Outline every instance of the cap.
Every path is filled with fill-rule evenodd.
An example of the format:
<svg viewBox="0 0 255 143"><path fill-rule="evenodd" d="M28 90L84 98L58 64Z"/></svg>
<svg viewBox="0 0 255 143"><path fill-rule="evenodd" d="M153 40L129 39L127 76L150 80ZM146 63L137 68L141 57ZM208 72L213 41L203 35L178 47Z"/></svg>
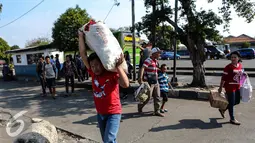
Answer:
<svg viewBox="0 0 255 143"><path fill-rule="evenodd" d="M152 47L151 54L153 54L158 52L162 52L161 51L158 47L154 47L153 49Z"/></svg>

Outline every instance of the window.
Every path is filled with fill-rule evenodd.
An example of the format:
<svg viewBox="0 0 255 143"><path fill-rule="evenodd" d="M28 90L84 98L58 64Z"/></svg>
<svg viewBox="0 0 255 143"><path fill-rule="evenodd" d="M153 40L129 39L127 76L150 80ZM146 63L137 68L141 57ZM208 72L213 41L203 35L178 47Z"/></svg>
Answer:
<svg viewBox="0 0 255 143"><path fill-rule="evenodd" d="M44 54L42 53L37 53L35 54L27 54L27 61L28 65L32 64L36 64L41 56Z"/></svg>
<svg viewBox="0 0 255 143"><path fill-rule="evenodd" d="M17 63L21 63L22 62L21 59L21 55L16 55L16 59Z"/></svg>

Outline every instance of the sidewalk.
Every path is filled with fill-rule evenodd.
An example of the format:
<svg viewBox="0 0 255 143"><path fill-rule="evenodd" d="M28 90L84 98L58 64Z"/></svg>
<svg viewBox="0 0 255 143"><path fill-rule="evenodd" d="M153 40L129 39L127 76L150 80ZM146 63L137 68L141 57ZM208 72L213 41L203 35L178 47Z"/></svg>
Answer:
<svg viewBox="0 0 255 143"><path fill-rule="evenodd" d="M184 143L188 142L193 143L197 142L202 143L214 142L221 143L241 143L239 142L251 143L255 143L255 126L254 121L255 103L254 99L250 104L242 104L236 108L236 116L243 124L239 127L228 124L229 117L226 113L226 119L222 119L217 109L211 108L208 102L200 101L176 99L170 99L166 106L169 111L164 118L152 116L153 106L151 102L144 109L144 115L137 114L137 103L133 101L132 96L131 96L126 100L122 101L123 111L123 115L118 138L118 143L157 143L155 142L164 143L169 142L180 143ZM65 98L60 95L65 92L63 86L59 86L57 90L59 94L56 101L49 97L43 98L39 96L40 91L40 87L33 84L27 84L27 85L10 82L7 84L1 84L0 97L0 107L13 112L18 112L22 110L28 111L27 116L41 118L47 120L61 128L101 143L100 131L97 127L96 114L92 93L83 89L77 89L76 92L80 96L73 96Z"/></svg>

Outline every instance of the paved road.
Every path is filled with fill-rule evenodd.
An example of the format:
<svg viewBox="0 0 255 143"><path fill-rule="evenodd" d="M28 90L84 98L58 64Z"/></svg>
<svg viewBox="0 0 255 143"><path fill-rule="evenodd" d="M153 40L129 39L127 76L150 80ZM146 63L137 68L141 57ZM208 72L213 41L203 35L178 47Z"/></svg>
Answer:
<svg viewBox="0 0 255 143"><path fill-rule="evenodd" d="M219 60L207 60L205 63L205 67L225 67L228 63L229 65L230 61L225 59L221 59ZM177 67L192 67L192 65L191 60L177 60ZM243 60L243 66L247 68L255 68L255 59L251 59L253 60ZM163 61L160 61L160 64L164 64L163 63L167 64L168 67L172 67L173 65L173 60L168 60Z"/></svg>
<svg viewBox="0 0 255 143"><path fill-rule="evenodd" d="M238 143L242 142L247 143L255 143L255 126L254 122L255 114L255 99L251 103L239 105L236 110L236 118L242 122L242 126L233 126L228 123L229 118L221 119L220 115L216 109L210 107L208 102L195 101L191 100L170 99L166 106L169 111L164 118L151 116L153 108L152 104L145 106L144 115L137 114L136 103L132 101L130 96L129 100L123 101L123 121L121 124L118 140L119 143L167 143L171 142L178 143ZM85 90L77 91L80 96L75 96L64 98L59 96L56 101L50 98L42 98L37 95L40 93L40 87L33 84L26 83L9 82L8 84L0 82L0 108L8 109L14 112L25 110L29 111L26 116L44 118L57 126L99 142L101 141L96 121L96 111L95 111L91 93ZM64 91L64 87L58 87L58 93ZM8 143L9 139L5 138L4 142ZM1 136L5 130L1 130Z"/></svg>

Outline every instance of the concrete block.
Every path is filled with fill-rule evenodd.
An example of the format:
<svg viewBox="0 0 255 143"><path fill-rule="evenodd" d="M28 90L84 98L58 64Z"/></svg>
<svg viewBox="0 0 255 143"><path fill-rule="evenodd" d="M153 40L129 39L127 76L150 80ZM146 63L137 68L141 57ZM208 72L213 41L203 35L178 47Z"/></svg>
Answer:
<svg viewBox="0 0 255 143"><path fill-rule="evenodd" d="M185 99L196 99L194 100L198 99L198 92L197 91L185 90L180 90L179 93L179 97Z"/></svg>
<svg viewBox="0 0 255 143"><path fill-rule="evenodd" d="M171 91L169 91L168 97L173 98L178 98L179 96L179 90L178 89L174 89L174 91L173 95Z"/></svg>
<svg viewBox="0 0 255 143"><path fill-rule="evenodd" d="M210 92L208 91L202 91L198 92L198 99L206 100L210 100L209 99Z"/></svg>

